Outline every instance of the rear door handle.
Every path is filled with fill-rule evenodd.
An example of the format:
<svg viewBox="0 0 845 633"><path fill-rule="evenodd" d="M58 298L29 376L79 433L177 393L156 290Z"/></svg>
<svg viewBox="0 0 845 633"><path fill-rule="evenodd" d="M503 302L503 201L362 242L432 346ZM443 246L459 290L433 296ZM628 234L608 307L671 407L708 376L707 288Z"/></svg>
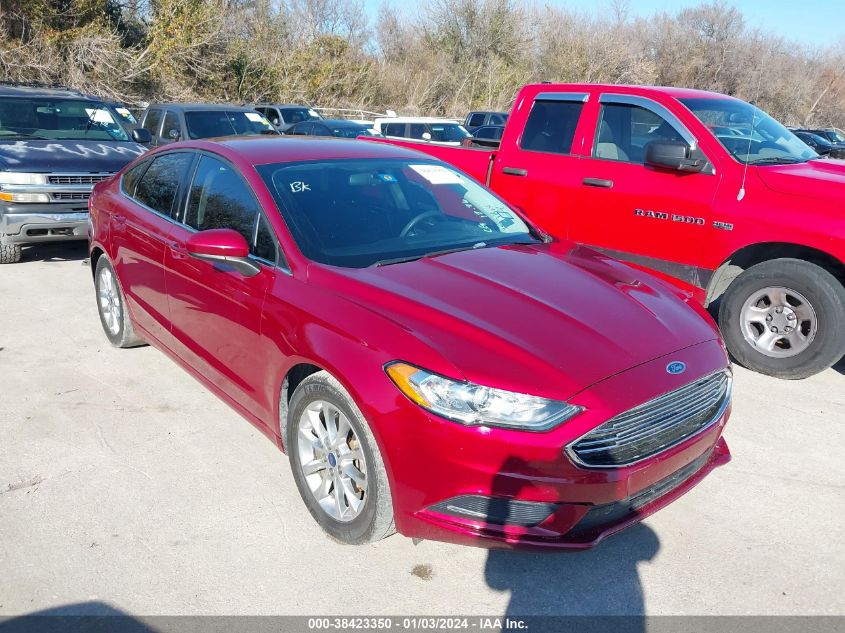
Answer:
<svg viewBox="0 0 845 633"><path fill-rule="evenodd" d="M603 188L612 188L613 184L612 180L596 178L584 178L582 182L587 186Z"/></svg>
<svg viewBox="0 0 845 633"><path fill-rule="evenodd" d="M187 253L184 242L174 241L170 241L168 243L173 259L184 259L187 257Z"/></svg>
<svg viewBox="0 0 845 633"><path fill-rule="evenodd" d="M503 174L517 176L527 176L529 172L525 169L515 168L509 167L505 167L501 170Z"/></svg>

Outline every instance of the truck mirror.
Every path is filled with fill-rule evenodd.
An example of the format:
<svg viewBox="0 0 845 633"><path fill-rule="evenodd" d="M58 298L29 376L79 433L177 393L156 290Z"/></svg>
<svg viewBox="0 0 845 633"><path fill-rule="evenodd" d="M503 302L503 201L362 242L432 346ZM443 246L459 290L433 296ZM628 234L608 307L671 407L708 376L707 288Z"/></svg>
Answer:
<svg viewBox="0 0 845 633"><path fill-rule="evenodd" d="M174 141L178 141L180 137L180 132L176 129L173 129L169 130L168 135L167 135L169 139Z"/></svg>
<svg viewBox="0 0 845 633"><path fill-rule="evenodd" d="M652 141L647 144L645 150L645 165L652 167L687 172L699 172L703 170L707 161L701 156L693 156L693 152L687 143L680 141L670 141Z"/></svg>
<svg viewBox="0 0 845 633"><path fill-rule="evenodd" d="M152 139L152 135L147 129L143 128L133 128L131 131L131 137L133 141L139 144L145 145L150 143Z"/></svg>
<svg viewBox="0 0 845 633"><path fill-rule="evenodd" d="M422 139L426 141L431 141L432 137L430 133L428 132L424 132L422 135Z"/></svg>

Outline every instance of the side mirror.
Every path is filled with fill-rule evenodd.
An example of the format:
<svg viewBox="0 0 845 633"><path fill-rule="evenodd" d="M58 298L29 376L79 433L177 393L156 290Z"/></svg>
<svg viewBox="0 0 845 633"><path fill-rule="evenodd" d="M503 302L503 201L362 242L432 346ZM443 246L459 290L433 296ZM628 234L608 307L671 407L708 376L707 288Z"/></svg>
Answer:
<svg viewBox="0 0 845 633"><path fill-rule="evenodd" d="M246 277L252 277L260 272L260 266L249 258L249 247L243 235L232 229L211 229L195 233L186 241L186 251L192 257L203 260L227 265Z"/></svg>
<svg viewBox="0 0 845 633"><path fill-rule="evenodd" d="M426 141L431 141L432 137L432 135L428 132L424 132L422 135L422 139Z"/></svg>
<svg viewBox="0 0 845 633"><path fill-rule="evenodd" d="M149 144L152 140L152 135L148 130L144 128L139 128L137 127L132 129L130 135L132 140L137 143L144 145Z"/></svg>
<svg viewBox="0 0 845 633"><path fill-rule="evenodd" d="M281 123L280 122L278 118L273 118L269 121L271 121L272 125L277 126Z"/></svg>
<svg viewBox="0 0 845 633"><path fill-rule="evenodd" d="M647 166L685 172L699 172L703 170L707 162L702 156L694 156L690 146L682 141L653 141L646 144L645 158L644 162Z"/></svg>
<svg viewBox="0 0 845 633"><path fill-rule="evenodd" d="M181 136L180 132L176 129L172 129L168 132L167 136L170 140L174 141L178 141L179 140Z"/></svg>

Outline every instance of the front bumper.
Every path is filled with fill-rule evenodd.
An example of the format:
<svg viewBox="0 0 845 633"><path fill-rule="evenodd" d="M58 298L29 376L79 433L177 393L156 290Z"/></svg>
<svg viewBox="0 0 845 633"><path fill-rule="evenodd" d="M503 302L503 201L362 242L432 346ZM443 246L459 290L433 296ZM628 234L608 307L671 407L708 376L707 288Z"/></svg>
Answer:
<svg viewBox="0 0 845 633"><path fill-rule="evenodd" d="M574 440L612 417L728 365L726 354L718 341L709 341L644 364L607 379L570 398L570 402L584 406L586 411L567 423L542 434L481 427L466 427L434 417L408 401L389 419L380 420L379 426L391 476L397 529L406 536L488 546L585 549L676 500L716 467L731 459L721 434L730 413L729 405L711 426L667 449L629 466L610 468L583 468L570 461L563 449ZM692 370L689 375L673 376L666 372L667 362L680 360ZM450 503L477 509L477 517L447 511ZM496 519L484 518L484 499L488 499L488 511L500 516ZM523 519L541 514L539 522Z"/></svg>
<svg viewBox="0 0 845 633"><path fill-rule="evenodd" d="M86 203L67 205L55 204L24 204L0 206L0 241L4 244L15 244L38 243L51 241L84 240L88 238L88 213Z"/></svg>

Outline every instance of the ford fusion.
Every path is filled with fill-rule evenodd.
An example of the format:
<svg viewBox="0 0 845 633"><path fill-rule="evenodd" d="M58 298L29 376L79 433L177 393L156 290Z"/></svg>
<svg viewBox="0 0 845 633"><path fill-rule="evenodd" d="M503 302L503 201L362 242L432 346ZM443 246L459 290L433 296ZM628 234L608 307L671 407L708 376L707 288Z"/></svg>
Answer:
<svg viewBox="0 0 845 633"><path fill-rule="evenodd" d="M179 143L145 154L112 179L98 184L91 200L91 257L99 314L106 336L117 348L149 343L162 350L288 453L295 483L308 510L330 536L357 545L398 532L408 536L458 542L584 549L675 500L730 456L721 434L729 414L732 379L725 350L711 320L682 296L648 275L587 249L551 239L474 180L446 165L397 146L342 140L233 138Z"/></svg>

